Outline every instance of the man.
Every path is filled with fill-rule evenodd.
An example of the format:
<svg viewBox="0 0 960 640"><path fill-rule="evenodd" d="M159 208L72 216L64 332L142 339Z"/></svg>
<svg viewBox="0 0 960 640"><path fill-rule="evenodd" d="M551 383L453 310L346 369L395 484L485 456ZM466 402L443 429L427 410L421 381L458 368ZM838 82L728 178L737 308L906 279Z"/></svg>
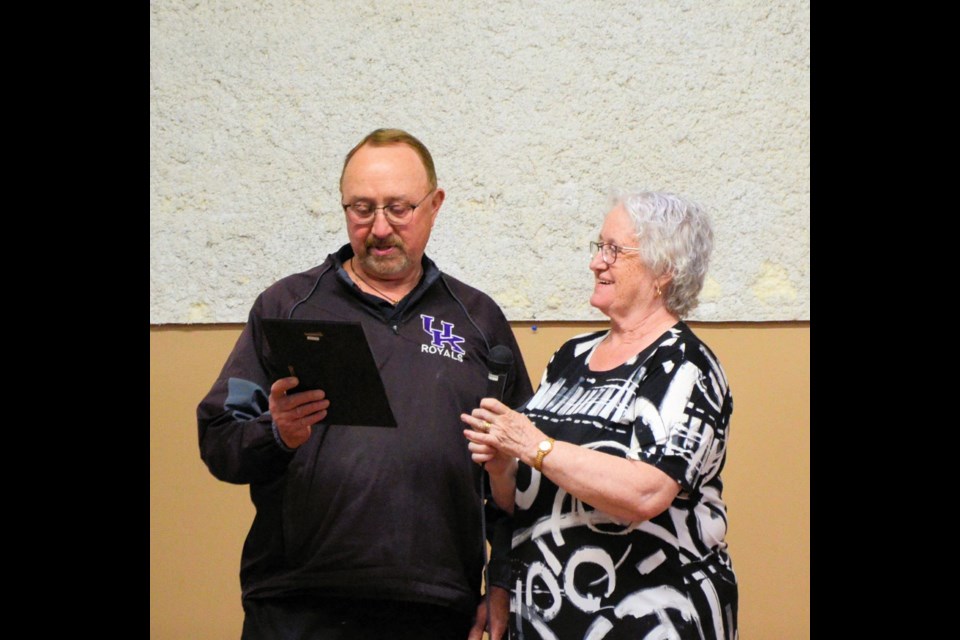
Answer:
<svg viewBox="0 0 960 640"><path fill-rule="evenodd" d="M506 405L518 406L533 393L515 338L501 310L489 296L441 272L424 251L446 193L437 184L432 156L421 142L404 131L379 129L366 136L346 157L339 185L349 241L320 265L276 282L257 297L244 329L212 389L197 407L201 457L217 479L249 486L256 514L243 548L240 576L245 617L242 638L404 638L457 639L482 637L488 604L479 596L483 567L480 468L471 462L458 415L475 406L487 388L488 354L495 345L507 345L515 356L504 393ZM263 318L347 320L362 323L398 424L396 428L345 426L324 422L330 403L322 389L291 394L299 380L272 375L262 327ZM491 556L490 632L493 640L500 638L506 625L509 538L500 529Z"/></svg>

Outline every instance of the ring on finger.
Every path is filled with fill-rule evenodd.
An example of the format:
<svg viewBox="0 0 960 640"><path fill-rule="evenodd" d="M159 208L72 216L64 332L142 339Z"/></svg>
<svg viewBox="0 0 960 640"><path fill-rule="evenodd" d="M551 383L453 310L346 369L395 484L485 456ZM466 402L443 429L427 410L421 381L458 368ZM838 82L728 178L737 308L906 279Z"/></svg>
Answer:
<svg viewBox="0 0 960 640"><path fill-rule="evenodd" d="M482 431L488 434L492 425L491 423L485 420L483 420L481 424L482 424Z"/></svg>

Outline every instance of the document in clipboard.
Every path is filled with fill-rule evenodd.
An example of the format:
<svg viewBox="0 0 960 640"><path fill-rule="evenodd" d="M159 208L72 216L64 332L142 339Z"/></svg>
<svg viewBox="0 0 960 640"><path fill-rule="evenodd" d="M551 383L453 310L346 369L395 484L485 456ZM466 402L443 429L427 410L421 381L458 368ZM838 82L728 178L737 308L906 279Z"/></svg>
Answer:
<svg viewBox="0 0 960 640"><path fill-rule="evenodd" d="M325 423L332 425L389 427L397 426L385 389L362 326L359 322L282 319L263 319L262 324L271 352L270 360L277 378L296 375L300 384L288 393L292 393L323 388L330 403Z"/></svg>

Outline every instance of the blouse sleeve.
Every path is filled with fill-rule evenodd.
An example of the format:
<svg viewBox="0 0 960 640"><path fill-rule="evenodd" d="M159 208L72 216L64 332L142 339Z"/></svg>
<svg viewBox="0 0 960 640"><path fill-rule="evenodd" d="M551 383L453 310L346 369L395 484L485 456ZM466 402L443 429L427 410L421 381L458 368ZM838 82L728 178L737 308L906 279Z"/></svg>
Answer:
<svg viewBox="0 0 960 640"><path fill-rule="evenodd" d="M720 472L724 462L729 422L732 411L732 397L724 372L713 354L699 341L682 342L652 356L647 374L641 381L635 398L636 409L628 457L652 464L677 481L685 492L695 491Z"/></svg>

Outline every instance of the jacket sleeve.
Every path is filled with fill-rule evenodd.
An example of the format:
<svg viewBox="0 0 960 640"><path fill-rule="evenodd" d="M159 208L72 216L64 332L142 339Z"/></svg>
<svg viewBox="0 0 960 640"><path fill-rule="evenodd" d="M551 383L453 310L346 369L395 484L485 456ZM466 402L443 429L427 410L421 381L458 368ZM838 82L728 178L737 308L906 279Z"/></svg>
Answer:
<svg viewBox="0 0 960 640"><path fill-rule="evenodd" d="M271 480L283 473L294 453L282 446L275 437L268 403L269 389L273 379L266 365L260 320L259 299L250 313L248 321L211 389L198 405L197 414L201 458L215 477L226 482L241 484Z"/></svg>
<svg viewBox="0 0 960 640"><path fill-rule="evenodd" d="M512 543L513 518L497 506L492 499L488 499L484 506L485 514L488 524L487 535L491 550L488 566L489 585L501 587L509 591L511 572L509 557Z"/></svg>

